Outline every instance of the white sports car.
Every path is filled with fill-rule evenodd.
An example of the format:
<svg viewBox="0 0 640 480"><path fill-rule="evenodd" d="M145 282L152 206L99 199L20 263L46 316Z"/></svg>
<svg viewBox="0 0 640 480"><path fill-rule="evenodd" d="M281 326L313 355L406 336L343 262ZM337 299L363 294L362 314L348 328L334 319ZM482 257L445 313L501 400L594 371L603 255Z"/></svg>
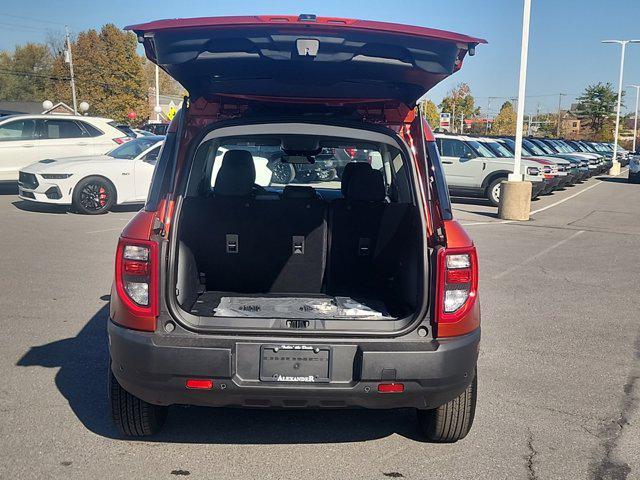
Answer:
<svg viewBox="0 0 640 480"><path fill-rule="evenodd" d="M18 194L21 199L52 204L71 205L76 211L86 214L98 214L107 212L112 206L127 203L145 203L153 173L165 136L146 136L129 141L103 155L82 156L57 159L45 159L25 167L19 171Z"/></svg>

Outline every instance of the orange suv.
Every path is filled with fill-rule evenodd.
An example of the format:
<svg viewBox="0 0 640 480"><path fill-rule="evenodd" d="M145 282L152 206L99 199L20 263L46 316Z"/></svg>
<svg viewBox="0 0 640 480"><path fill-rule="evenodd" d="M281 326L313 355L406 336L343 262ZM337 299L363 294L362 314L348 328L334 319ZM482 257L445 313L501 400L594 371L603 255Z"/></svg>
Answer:
<svg viewBox="0 0 640 480"><path fill-rule="evenodd" d="M145 206L124 229L118 243L108 329L110 354L109 384L112 415L121 433L128 436L152 435L162 427L170 404L264 408L414 408L425 436L431 441L452 442L465 437L473 422L477 393L477 360L480 337L477 254L473 242L454 219L433 135L416 108L416 101L434 85L456 71L483 40L444 31L386 23L303 15L205 18L159 21L132 26L148 56L190 92L169 128ZM346 150L367 153L353 156L339 176L328 182L306 177L281 185L265 165L312 166L320 154ZM272 152L268 159L260 156L260 151Z"/></svg>

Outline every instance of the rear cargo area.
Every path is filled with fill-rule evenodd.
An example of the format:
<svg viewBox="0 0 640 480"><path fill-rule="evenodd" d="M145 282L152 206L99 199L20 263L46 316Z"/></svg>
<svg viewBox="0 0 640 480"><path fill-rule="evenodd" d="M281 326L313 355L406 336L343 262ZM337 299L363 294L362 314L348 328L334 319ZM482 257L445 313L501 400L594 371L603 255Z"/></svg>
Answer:
<svg viewBox="0 0 640 480"><path fill-rule="evenodd" d="M176 300L182 311L199 318L213 317L287 319L392 320L412 315L420 304L422 261L418 209L398 192L408 192L406 180L393 182L393 178L405 173L392 170L390 163L385 174L385 157L392 158L388 151L376 157L361 155L362 161L350 160L332 182L311 182L296 180L287 185L272 184L264 188L255 184L255 166L258 160L235 139L236 145L224 145L223 154L211 154L219 163L211 180L206 172L215 168L205 166L205 186L184 197L180 207L177 240ZM395 170L402 166L397 160Z"/></svg>

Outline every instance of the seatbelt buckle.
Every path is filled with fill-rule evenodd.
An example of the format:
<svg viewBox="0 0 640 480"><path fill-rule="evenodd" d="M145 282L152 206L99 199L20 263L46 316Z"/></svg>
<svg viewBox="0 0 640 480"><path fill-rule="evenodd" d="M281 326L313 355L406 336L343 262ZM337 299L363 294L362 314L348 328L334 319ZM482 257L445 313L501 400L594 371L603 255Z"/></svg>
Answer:
<svg viewBox="0 0 640 480"><path fill-rule="evenodd" d="M238 234L227 234L226 237L226 252L232 254L237 254L239 250Z"/></svg>
<svg viewBox="0 0 640 480"><path fill-rule="evenodd" d="M292 253L295 255L300 255L304 254L304 247L305 237L303 236L293 236L292 239Z"/></svg>
<svg viewBox="0 0 640 480"><path fill-rule="evenodd" d="M358 251L358 255L361 256L369 256L370 254L370 238L359 238Z"/></svg>

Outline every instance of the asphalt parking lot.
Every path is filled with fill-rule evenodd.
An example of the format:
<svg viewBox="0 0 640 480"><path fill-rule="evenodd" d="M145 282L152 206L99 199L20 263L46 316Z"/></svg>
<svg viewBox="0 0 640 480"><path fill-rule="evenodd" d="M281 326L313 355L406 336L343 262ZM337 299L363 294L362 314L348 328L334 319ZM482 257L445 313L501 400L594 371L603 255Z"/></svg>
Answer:
<svg viewBox="0 0 640 480"><path fill-rule="evenodd" d="M533 202L533 219L526 223L505 223L496 218L496 209L475 201L456 199L455 211L479 247L483 333L479 369L480 391L475 425L468 437L454 445L437 445L421 442L411 411L261 411L173 407L162 435L145 441L121 440L108 418L106 396L107 341L106 336L107 308L116 238L136 207L97 217L81 216L19 202L13 186L0 186L0 220L2 227L0 294L0 358L3 379L0 385L0 478L151 478L264 479L507 478L511 479L640 478L640 329L639 316L640 188L619 178L602 177Z"/></svg>

